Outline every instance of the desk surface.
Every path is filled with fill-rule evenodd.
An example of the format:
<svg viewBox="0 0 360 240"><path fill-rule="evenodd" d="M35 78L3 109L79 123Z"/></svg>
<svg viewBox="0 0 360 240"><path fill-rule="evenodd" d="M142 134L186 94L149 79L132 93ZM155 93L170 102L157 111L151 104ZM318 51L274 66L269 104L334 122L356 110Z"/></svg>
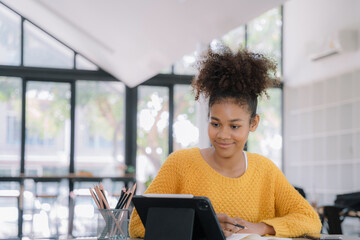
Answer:
<svg viewBox="0 0 360 240"><path fill-rule="evenodd" d="M360 240L360 237L353 236L335 235L322 234L322 235L321 239L324 240L343 239L341 240ZM82 238L72 238L74 239L68 238L61 238L60 236L59 240L96 240L98 239L94 237ZM295 240L309 240L309 238L292 238ZM138 238L130 238L127 240L141 240ZM281 239L280 237L279 239Z"/></svg>
<svg viewBox="0 0 360 240"><path fill-rule="evenodd" d="M344 240L360 240L360 237L353 236L335 235L331 235L323 234L321 238L323 240L341 239ZM53 239L60 240L97 240L97 238L95 237L88 237L74 238L63 236L62 236L58 238L49 238L49 240L55 240ZM310 240L307 238L292 238L295 240ZM142 239L136 238L130 238L127 240L140 240ZM41 240L47 240L47 238L41 238ZM13 237L11 240L15 240ZM33 239L36 240L36 238ZM40 238L38 239L40 240ZM280 237L279 239L281 239Z"/></svg>

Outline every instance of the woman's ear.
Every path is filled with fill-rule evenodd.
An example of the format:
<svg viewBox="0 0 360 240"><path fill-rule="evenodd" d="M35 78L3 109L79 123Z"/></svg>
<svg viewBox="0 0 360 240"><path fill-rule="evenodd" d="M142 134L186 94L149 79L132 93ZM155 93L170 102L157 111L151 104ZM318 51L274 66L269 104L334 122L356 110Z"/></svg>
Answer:
<svg viewBox="0 0 360 240"><path fill-rule="evenodd" d="M250 126L250 131L253 132L256 130L260 121L260 117L257 113L256 116L251 119Z"/></svg>

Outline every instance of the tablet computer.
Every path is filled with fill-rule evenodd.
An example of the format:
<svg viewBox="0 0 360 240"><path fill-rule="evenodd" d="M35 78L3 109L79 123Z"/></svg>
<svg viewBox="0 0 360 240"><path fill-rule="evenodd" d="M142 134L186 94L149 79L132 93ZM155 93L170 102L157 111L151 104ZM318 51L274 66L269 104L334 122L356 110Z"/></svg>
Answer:
<svg viewBox="0 0 360 240"><path fill-rule="evenodd" d="M226 239L217 218L214 210L210 201L207 197L200 197L191 195L175 194L147 194L134 196L132 200L134 205L145 228L145 240L149 234L147 230L148 213L155 209L170 212L179 208L181 215L186 215L188 210L194 213L192 235L192 240L224 240ZM158 211L157 219L151 218L155 222L162 223L165 230L167 223L161 220L161 211ZM171 218L178 218L175 215Z"/></svg>

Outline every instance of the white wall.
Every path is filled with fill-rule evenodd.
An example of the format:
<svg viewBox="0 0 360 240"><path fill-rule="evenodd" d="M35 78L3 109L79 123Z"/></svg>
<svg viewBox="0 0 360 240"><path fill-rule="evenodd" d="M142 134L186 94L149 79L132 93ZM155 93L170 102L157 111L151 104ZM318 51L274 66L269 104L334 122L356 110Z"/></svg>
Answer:
<svg viewBox="0 0 360 240"><path fill-rule="evenodd" d="M360 191L360 64L360 53L359 46L356 51L345 52L316 61L311 61L308 55L323 47L326 43L326 39L342 29L357 29L360 33L360 0L289 0L284 7L284 121L285 125L284 134L284 156L285 174L291 183L304 188L310 202L315 202L319 205L332 205L337 194ZM342 224L346 234L354 234L359 227L359 221Z"/></svg>
<svg viewBox="0 0 360 240"><path fill-rule="evenodd" d="M309 52L311 48L320 48L325 44L326 40L341 29L357 29L360 33L360 1L356 0L289 0L284 7L284 80L287 85L296 85L318 79L335 75L360 67L360 50L355 51L333 56L313 63L308 57Z"/></svg>

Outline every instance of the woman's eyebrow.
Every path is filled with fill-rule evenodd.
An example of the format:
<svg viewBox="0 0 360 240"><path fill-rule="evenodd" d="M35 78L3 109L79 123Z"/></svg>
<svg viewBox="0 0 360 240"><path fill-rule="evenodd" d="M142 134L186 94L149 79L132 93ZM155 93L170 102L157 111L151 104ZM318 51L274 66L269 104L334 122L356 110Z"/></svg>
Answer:
<svg viewBox="0 0 360 240"><path fill-rule="evenodd" d="M228 120L228 122L245 121L242 119L231 119L233 120ZM212 120L221 121L220 119L215 117L211 117Z"/></svg>

